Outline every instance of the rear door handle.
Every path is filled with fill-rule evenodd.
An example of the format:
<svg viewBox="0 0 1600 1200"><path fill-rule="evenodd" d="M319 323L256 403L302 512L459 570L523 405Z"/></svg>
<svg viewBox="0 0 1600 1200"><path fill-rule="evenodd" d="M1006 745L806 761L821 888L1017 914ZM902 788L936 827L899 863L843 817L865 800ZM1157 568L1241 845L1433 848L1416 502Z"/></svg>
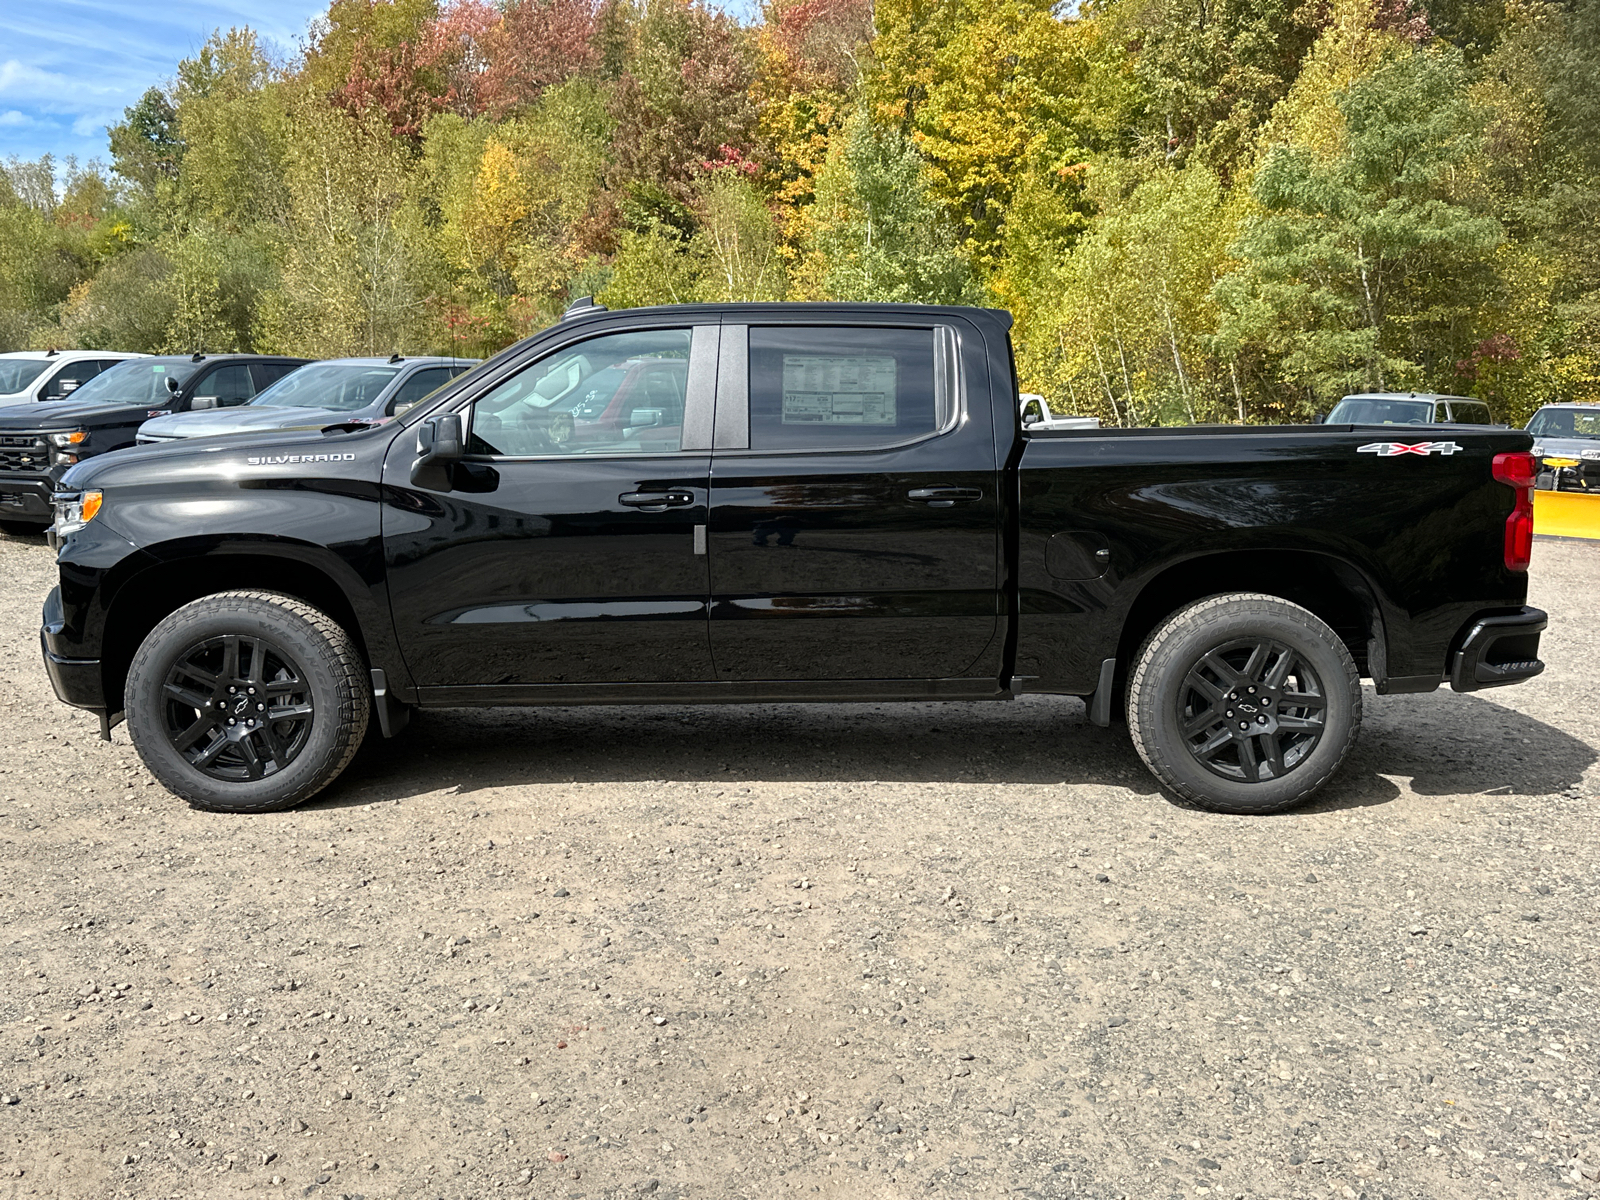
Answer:
<svg viewBox="0 0 1600 1200"><path fill-rule="evenodd" d="M969 502L981 499L982 489L946 486L934 486L908 490L907 496L911 500L921 502L931 507L949 507L958 502Z"/></svg>
<svg viewBox="0 0 1600 1200"><path fill-rule="evenodd" d="M674 489L660 492L635 492L622 494L618 498L619 503L628 507L659 510L692 505L695 499L692 491Z"/></svg>

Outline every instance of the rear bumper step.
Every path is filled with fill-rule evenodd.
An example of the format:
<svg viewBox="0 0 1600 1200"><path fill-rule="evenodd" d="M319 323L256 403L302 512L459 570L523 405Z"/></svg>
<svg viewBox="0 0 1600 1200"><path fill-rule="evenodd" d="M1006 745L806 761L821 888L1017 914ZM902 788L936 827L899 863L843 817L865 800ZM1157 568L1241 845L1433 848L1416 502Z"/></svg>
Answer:
<svg viewBox="0 0 1600 1200"><path fill-rule="evenodd" d="M1546 666L1538 657L1540 636L1548 624L1547 613L1533 608L1524 608L1518 613L1478 617L1469 623L1466 634L1452 660L1451 685L1456 692L1467 692L1523 682L1542 673Z"/></svg>

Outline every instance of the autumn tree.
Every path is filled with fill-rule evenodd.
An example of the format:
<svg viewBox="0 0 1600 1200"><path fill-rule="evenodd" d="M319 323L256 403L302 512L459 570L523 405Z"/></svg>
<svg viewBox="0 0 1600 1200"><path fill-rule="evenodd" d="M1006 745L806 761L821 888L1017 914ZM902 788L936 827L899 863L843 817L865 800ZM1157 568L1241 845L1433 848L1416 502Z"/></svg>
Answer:
<svg viewBox="0 0 1600 1200"><path fill-rule="evenodd" d="M816 183L816 214L808 242L809 257L802 271L815 298L890 302L961 303L975 294L973 277L956 229L930 197L923 175L925 164L911 140L898 129L873 123L865 112L859 112L846 125Z"/></svg>
<svg viewBox="0 0 1600 1200"><path fill-rule="evenodd" d="M1223 284L1221 294L1235 321L1250 320L1279 355L1281 377L1328 401L1344 390L1419 385L1459 357L1451 343L1452 307L1465 315L1474 291L1488 283L1487 258L1502 239L1501 224L1454 190L1452 180L1474 149L1460 58L1448 49L1399 53L1344 90L1335 101L1344 126L1332 153L1301 145L1278 146L1268 154L1255 179L1254 194L1262 209L1237 246L1248 270Z"/></svg>

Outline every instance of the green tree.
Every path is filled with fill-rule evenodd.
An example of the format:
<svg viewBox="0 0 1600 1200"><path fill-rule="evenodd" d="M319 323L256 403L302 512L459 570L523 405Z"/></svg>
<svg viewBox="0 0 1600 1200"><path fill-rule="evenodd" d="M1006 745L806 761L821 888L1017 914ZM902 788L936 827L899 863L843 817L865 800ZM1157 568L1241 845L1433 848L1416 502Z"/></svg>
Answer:
<svg viewBox="0 0 1600 1200"><path fill-rule="evenodd" d="M291 210L285 227L282 280L263 301L257 339L264 349L326 357L424 349L432 342L418 261L424 244L420 216L409 195L410 163L404 145L394 137L383 113L374 111L355 118L315 96L302 97L293 114L297 135L291 144L286 173Z"/></svg>
<svg viewBox="0 0 1600 1200"><path fill-rule="evenodd" d="M896 128L874 124L865 112L858 112L848 121L817 180L814 224L808 242L809 257L801 269L810 289L822 298L892 302L959 303L972 298L976 290L972 272L952 224L929 197L923 177L924 163L910 139Z"/></svg>
<svg viewBox="0 0 1600 1200"><path fill-rule="evenodd" d="M278 68L261 48L255 34L246 28L214 33L194 58L180 62L175 90L177 130L184 148L179 163L179 217L193 217L236 232L258 222L282 221L289 203L283 176L291 142L296 134L289 117L289 97Z"/></svg>
<svg viewBox="0 0 1600 1200"><path fill-rule="evenodd" d="M176 182L180 171L184 144L178 132L178 113L167 92L153 86L145 92L137 104L125 109L124 121L108 130L109 144L115 171L147 194L153 196L161 184Z"/></svg>
<svg viewBox="0 0 1600 1200"><path fill-rule="evenodd" d="M1260 209L1236 247L1247 268L1219 284L1219 298L1229 314L1223 337L1234 344L1257 339L1276 357L1281 378L1326 401L1344 390L1415 385L1453 365L1459 345L1450 327L1467 316L1474 293L1489 282L1489 257L1503 237L1500 223L1452 185L1475 149L1460 56L1444 49L1397 54L1336 98L1343 125L1337 149L1330 154L1299 144L1271 149L1253 182Z"/></svg>

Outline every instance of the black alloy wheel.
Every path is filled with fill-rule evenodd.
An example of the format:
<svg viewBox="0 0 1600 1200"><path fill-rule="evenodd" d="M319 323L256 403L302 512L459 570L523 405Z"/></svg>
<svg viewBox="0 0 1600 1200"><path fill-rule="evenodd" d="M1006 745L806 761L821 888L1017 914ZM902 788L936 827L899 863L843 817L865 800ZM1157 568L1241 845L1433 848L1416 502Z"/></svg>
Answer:
<svg viewBox="0 0 1600 1200"><path fill-rule="evenodd" d="M1321 682L1302 654L1271 638L1239 638L1205 653L1188 671L1176 701L1188 751L1199 764L1222 778L1249 783L1282 778L1307 759L1324 737L1326 703Z"/></svg>
<svg viewBox="0 0 1600 1200"><path fill-rule="evenodd" d="M1356 740L1362 715L1360 677L1347 646L1328 624L1305 608L1283 598L1259 593L1228 593L1204 598L1172 613L1151 632L1129 667L1127 714L1135 748L1157 779L1178 798L1214 811L1243 814L1273 813L1306 799L1332 778Z"/></svg>
<svg viewBox="0 0 1600 1200"><path fill-rule="evenodd" d="M166 674L163 711L165 732L175 750L206 776L225 783L258 780L282 771L299 756L309 739L315 715L314 697L303 670L288 651L263 637L227 634L203 640L182 652Z"/></svg>
<svg viewBox="0 0 1600 1200"><path fill-rule="evenodd" d="M351 761L367 730L372 701L367 665L347 631L324 612L297 598L271 592L242 590L213 594L183 605L158 622L142 642L129 667L123 697L130 736L144 764L167 789L196 807L218 812L255 813L290 808L312 797L334 780Z"/></svg>

